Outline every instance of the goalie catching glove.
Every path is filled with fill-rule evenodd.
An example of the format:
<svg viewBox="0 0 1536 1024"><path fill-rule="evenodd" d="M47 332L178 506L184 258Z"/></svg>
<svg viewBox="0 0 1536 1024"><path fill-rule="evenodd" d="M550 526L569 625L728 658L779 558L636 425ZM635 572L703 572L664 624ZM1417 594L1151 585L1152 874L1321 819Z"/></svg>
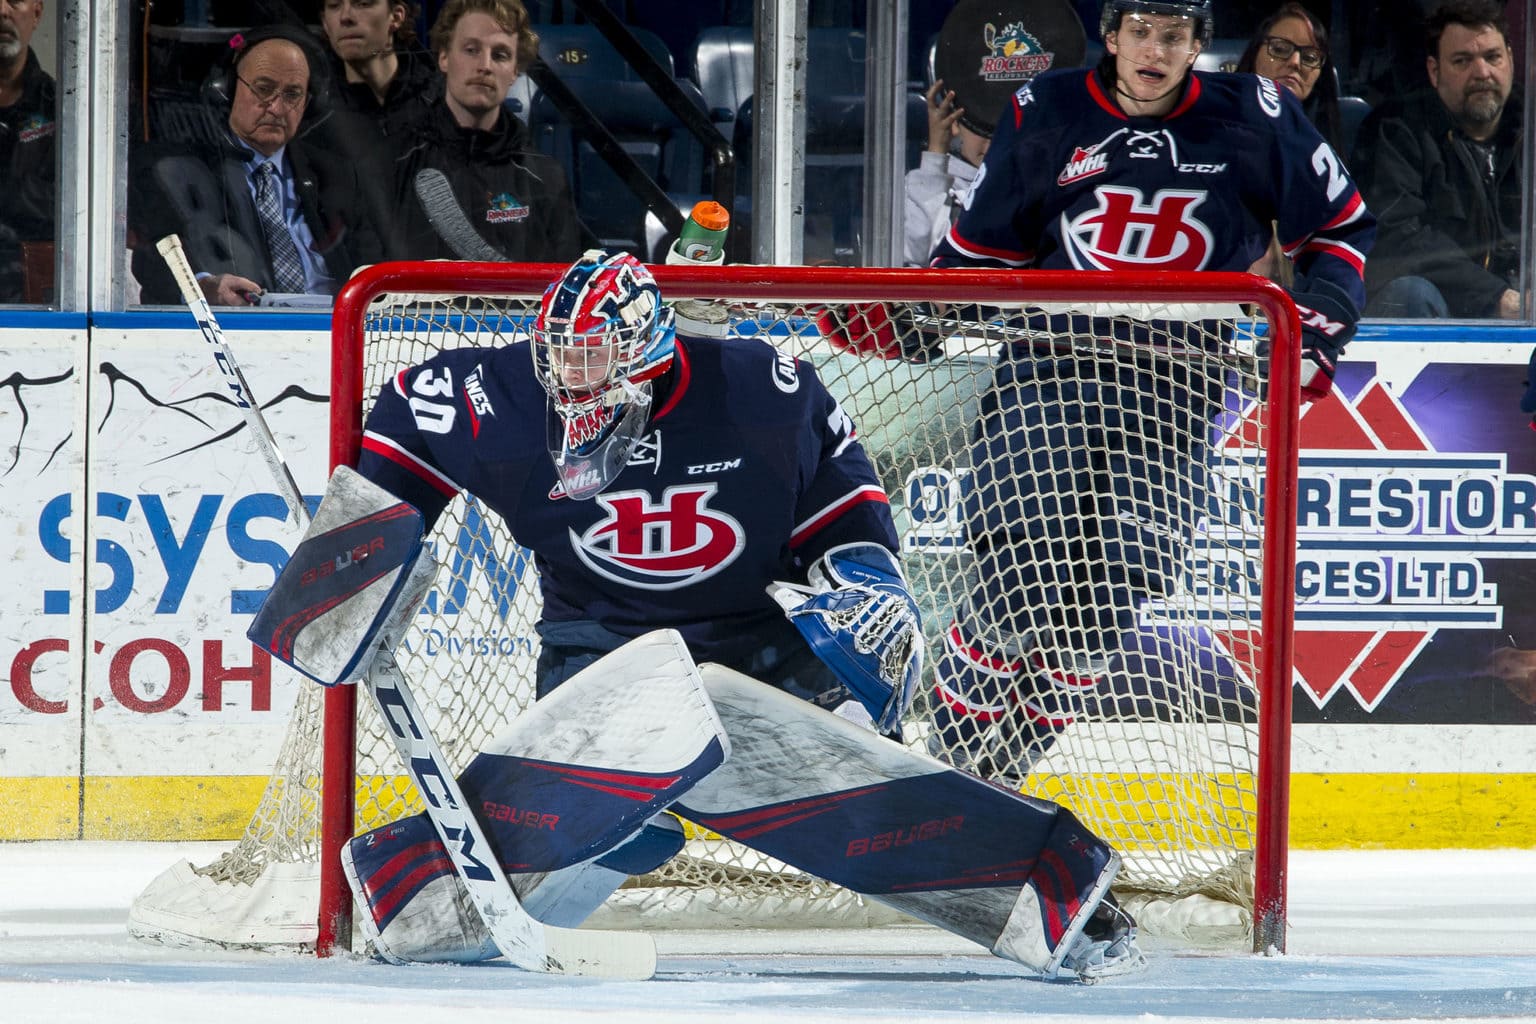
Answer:
<svg viewBox="0 0 1536 1024"><path fill-rule="evenodd" d="M819 658L835 673L870 716L877 731L890 734L913 699L920 676L924 644L918 607L909 593L893 553L875 544L848 544L829 550L808 572L810 587L776 581L767 588Z"/></svg>

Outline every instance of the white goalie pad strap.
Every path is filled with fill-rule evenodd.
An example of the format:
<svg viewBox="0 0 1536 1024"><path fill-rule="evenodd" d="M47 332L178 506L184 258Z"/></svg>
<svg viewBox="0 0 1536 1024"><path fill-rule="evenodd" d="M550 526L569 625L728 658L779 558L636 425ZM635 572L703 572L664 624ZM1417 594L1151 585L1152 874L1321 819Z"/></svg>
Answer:
<svg viewBox="0 0 1536 1024"><path fill-rule="evenodd" d="M365 674L382 642L392 647L430 588L436 568L422 546L423 522L417 509L346 467L339 467L331 478L324 497L303 539L277 578L247 634L254 644L324 685L355 681Z"/></svg>

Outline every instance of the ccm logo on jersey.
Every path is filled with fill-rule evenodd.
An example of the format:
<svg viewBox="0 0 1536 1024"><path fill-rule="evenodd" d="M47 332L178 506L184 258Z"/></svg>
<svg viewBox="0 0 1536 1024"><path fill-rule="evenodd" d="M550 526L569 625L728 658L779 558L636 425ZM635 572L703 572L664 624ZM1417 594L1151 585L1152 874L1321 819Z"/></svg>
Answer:
<svg viewBox="0 0 1536 1024"><path fill-rule="evenodd" d="M1318 331L1330 337L1336 336L1345 329L1346 325L1341 322L1330 320L1326 315L1297 303L1297 308L1301 324L1304 329L1310 329Z"/></svg>
<svg viewBox="0 0 1536 1024"><path fill-rule="evenodd" d="M351 550L335 556L318 565L303 571L300 577L300 586L308 586L343 570L356 563L365 561L372 553L384 551L385 541L381 535L354 546Z"/></svg>
<svg viewBox="0 0 1536 1024"><path fill-rule="evenodd" d="M686 467L686 473L691 476L696 476L704 474L713 474L740 469L743 461L739 458L723 461L719 461L693 465Z"/></svg>

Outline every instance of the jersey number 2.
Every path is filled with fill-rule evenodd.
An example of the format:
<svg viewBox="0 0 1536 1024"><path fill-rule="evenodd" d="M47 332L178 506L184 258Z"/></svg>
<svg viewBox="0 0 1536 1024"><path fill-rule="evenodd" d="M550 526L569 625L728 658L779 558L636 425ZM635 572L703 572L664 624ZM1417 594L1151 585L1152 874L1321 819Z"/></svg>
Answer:
<svg viewBox="0 0 1536 1024"><path fill-rule="evenodd" d="M1348 180L1337 156L1325 141L1317 149L1312 156L1311 165L1320 176L1326 176L1327 180L1326 196L1330 202L1335 201L1347 186Z"/></svg>

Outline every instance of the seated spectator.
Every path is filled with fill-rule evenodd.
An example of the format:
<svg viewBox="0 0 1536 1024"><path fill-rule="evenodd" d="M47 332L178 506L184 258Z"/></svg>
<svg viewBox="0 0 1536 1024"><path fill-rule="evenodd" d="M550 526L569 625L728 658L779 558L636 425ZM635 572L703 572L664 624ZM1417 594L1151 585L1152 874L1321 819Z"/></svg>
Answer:
<svg viewBox="0 0 1536 1024"><path fill-rule="evenodd" d="M57 198L56 183L56 84L42 69L30 43L42 15L43 0L0 0L0 166L5 174L0 192L0 303L17 303L29 301L23 291L23 243L53 243L55 236Z"/></svg>
<svg viewBox="0 0 1536 1024"><path fill-rule="evenodd" d="M1331 56L1326 27L1301 3L1288 1L1261 23L1238 61L1237 70L1270 78L1296 96L1319 133L1337 151L1341 148L1342 128L1339 110L1337 73Z"/></svg>
<svg viewBox="0 0 1536 1024"><path fill-rule="evenodd" d="M1367 268L1367 316L1398 317L1519 318L1522 305L1519 290L1522 173L1521 104L1511 93L1513 59L1501 5L1493 0L1447 0L1428 19L1426 69L1433 88L1384 104L1365 120L1350 165L1379 224L1379 241Z"/></svg>
<svg viewBox="0 0 1536 1024"><path fill-rule="evenodd" d="M990 130L965 116L965 110L957 105L954 91L945 91L943 80L937 80L925 94L928 119L928 142L918 167L908 172L905 179L904 262L906 266L926 266L929 255L937 243L948 231L959 210L959 205L975 176L990 143Z"/></svg>
<svg viewBox="0 0 1536 1024"><path fill-rule="evenodd" d="M318 47L304 31L271 26L231 40L231 56L209 87L212 94L227 104L227 135L211 149L191 153L148 148L135 155L130 220L141 243L132 265L146 303L176 303L180 297L153 244L169 232L179 234L209 302L218 305L247 305L266 293L330 295L358 266L381 260L383 249L375 224L364 214L357 166L299 139L302 122L313 101L312 83L323 81Z"/></svg>
<svg viewBox="0 0 1536 1024"><path fill-rule="evenodd" d="M1262 21L1238 61L1237 71L1257 74L1271 79L1297 97L1318 132L1337 152L1341 147L1341 131L1336 74L1329 51L1327 30L1301 3L1287 2ZM1266 255L1249 268L1251 272L1266 276L1289 288L1294 279L1294 267L1276 238Z"/></svg>
<svg viewBox="0 0 1536 1024"><path fill-rule="evenodd" d="M397 164L396 187L399 228L394 250L400 259L477 258L488 248L510 261L571 261L582 252L577 215L566 179L558 161L532 150L526 128L502 103L522 68L537 58L537 42L521 0L448 0L432 28L431 44L445 78L445 95L433 107L416 143ZM452 192L432 188L432 180L448 182Z"/></svg>
<svg viewBox="0 0 1536 1024"><path fill-rule="evenodd" d="M410 136L433 103L442 96L442 76L426 52L419 47L414 22L418 4L404 0L325 0L321 10L321 23L331 51L331 77L336 84L334 102L337 119L351 122L382 140L395 140L388 157L392 159L408 146Z"/></svg>

